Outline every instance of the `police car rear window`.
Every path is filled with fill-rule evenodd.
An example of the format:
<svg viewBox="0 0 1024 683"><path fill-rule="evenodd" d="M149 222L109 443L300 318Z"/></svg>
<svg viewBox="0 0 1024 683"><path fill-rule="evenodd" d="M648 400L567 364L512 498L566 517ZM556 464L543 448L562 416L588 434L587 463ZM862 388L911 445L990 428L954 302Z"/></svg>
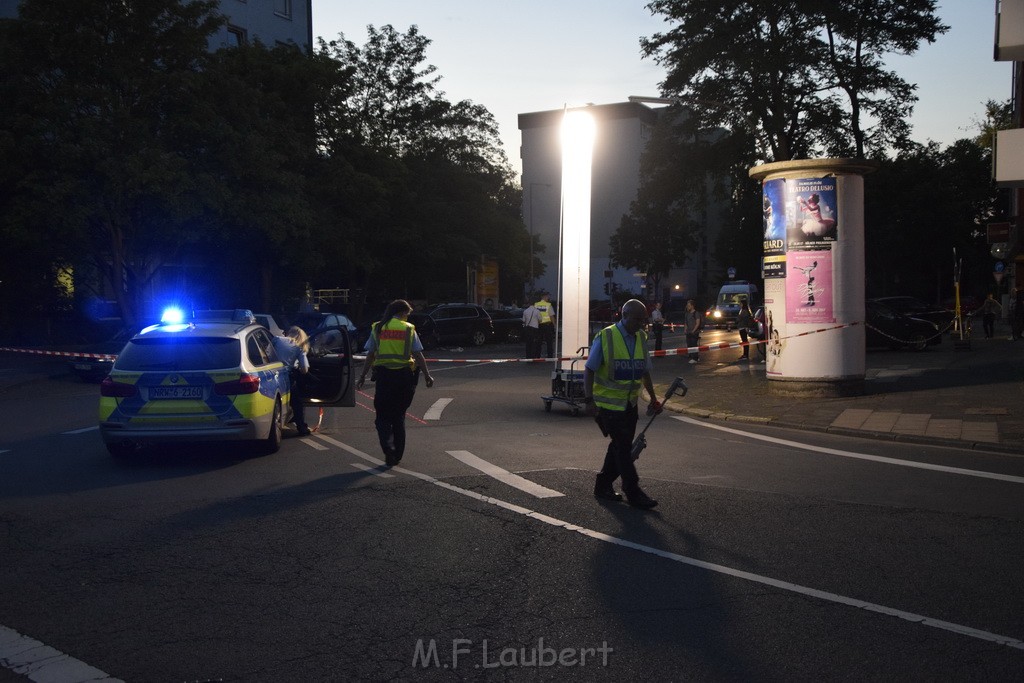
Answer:
<svg viewBox="0 0 1024 683"><path fill-rule="evenodd" d="M163 337L157 338L131 340L119 355L115 364L115 369L129 371L145 371L168 370L180 371L193 370L212 370L239 367L241 358L241 349L239 340L234 338L191 338L187 339Z"/></svg>

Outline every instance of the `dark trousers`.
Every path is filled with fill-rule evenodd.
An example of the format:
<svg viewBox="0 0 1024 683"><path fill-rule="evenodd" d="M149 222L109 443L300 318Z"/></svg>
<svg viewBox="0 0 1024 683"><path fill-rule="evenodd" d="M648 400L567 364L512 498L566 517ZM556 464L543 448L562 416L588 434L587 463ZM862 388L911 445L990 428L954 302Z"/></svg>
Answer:
<svg viewBox="0 0 1024 683"><path fill-rule="evenodd" d="M699 333L689 334L691 333L686 333L686 343L688 348L698 347L699 343ZM699 359L699 353L695 351L691 351L688 355L690 359L697 360Z"/></svg>
<svg viewBox="0 0 1024 683"><path fill-rule="evenodd" d="M615 411L599 408L598 418L611 439L607 449L602 469L598 475L596 487L603 490L611 489L614 481L621 476L623 492L628 496L636 492L639 488L638 484L639 478L631 455L632 443L634 439L638 420L638 410L635 404L623 411Z"/></svg>
<svg viewBox="0 0 1024 683"><path fill-rule="evenodd" d="M304 386L306 379L298 370L289 370L290 388L290 396L289 405L293 414L293 420L298 430L303 431L308 428L304 418L304 410L303 401L305 397Z"/></svg>
<svg viewBox="0 0 1024 683"><path fill-rule="evenodd" d="M406 441L405 426L405 415L413 399L415 391L415 375L411 369L391 369L378 366L374 399L374 408L376 412L375 424L382 450L385 455L394 455L398 457L403 456Z"/></svg>
<svg viewBox="0 0 1024 683"><path fill-rule="evenodd" d="M540 357L540 346L539 329L528 326L524 326L525 356L528 358L536 358Z"/></svg>
<svg viewBox="0 0 1024 683"><path fill-rule="evenodd" d="M994 337L994 329L995 313L983 313L983 326L985 337L990 338Z"/></svg>
<svg viewBox="0 0 1024 683"><path fill-rule="evenodd" d="M740 327L739 331L741 342L745 344L748 342L748 334L747 329ZM749 346L743 346L741 358L749 358Z"/></svg>
<svg viewBox="0 0 1024 683"><path fill-rule="evenodd" d="M540 346L542 341L546 348L546 357L550 358L554 358L555 331L555 327L553 323L543 323L539 325L539 332L540 338L537 347L539 357Z"/></svg>
<svg viewBox="0 0 1024 683"><path fill-rule="evenodd" d="M664 324L660 323L655 323L651 325L655 343L655 350L662 350L663 340Z"/></svg>

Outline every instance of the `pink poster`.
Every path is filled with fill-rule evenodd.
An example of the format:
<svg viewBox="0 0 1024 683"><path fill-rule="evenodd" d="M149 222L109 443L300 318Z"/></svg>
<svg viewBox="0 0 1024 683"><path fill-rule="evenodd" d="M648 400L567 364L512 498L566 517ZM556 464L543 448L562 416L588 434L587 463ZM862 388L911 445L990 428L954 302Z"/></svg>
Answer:
<svg viewBox="0 0 1024 683"><path fill-rule="evenodd" d="M835 323L833 308L833 280L832 253L829 249L817 251L791 251L787 253L786 273L786 323Z"/></svg>

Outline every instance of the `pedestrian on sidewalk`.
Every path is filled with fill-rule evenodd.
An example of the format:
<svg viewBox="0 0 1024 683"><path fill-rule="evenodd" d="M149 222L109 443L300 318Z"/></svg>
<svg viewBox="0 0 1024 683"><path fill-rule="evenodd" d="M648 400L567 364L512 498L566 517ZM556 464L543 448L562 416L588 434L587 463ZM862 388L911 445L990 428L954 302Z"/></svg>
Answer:
<svg viewBox="0 0 1024 683"><path fill-rule="evenodd" d="M743 346L741 355L739 360L745 360L749 361L748 331L753 325L753 317L747 298L742 298L740 304L740 309L737 318L737 326Z"/></svg>
<svg viewBox="0 0 1024 683"><path fill-rule="evenodd" d="M985 338L994 338L994 324L997 311L1001 314L1001 305L994 298L993 293L988 293L986 300L982 304L981 309L983 324Z"/></svg>
<svg viewBox="0 0 1024 683"><path fill-rule="evenodd" d="M699 358L699 352L695 349L699 344L699 336L703 321L700 313L696 308L693 299L687 301L686 308L684 314L684 328L687 346L690 350L688 354L690 364L694 364L698 362Z"/></svg>
<svg viewBox="0 0 1024 683"><path fill-rule="evenodd" d="M661 310L662 306L661 302L656 302L651 313L651 328L655 343L655 350L662 350L663 342L663 335L665 323L665 317Z"/></svg>

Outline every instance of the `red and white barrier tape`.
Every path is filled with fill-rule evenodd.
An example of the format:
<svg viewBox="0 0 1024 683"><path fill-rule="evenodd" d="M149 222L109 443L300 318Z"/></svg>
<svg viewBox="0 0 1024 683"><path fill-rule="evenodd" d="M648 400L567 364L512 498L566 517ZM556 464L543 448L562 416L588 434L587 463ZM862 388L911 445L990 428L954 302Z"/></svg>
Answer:
<svg viewBox="0 0 1024 683"><path fill-rule="evenodd" d="M35 349L27 349L8 347L0 347L0 351L23 353L38 355L75 358L86 358L95 359L113 362L117 358L117 354L104 354L81 352L72 352L54 351Z"/></svg>
<svg viewBox="0 0 1024 683"><path fill-rule="evenodd" d="M563 356L556 358L510 358L488 359L465 359L427 358L427 362L440 363L467 364L535 363L580 360L583 356ZM747 342L723 342L693 347L685 347L666 350L650 351L651 357L662 357L694 353L719 349L735 349L767 343L767 339ZM108 361L116 360L117 354L104 354L52 351L6 347L0 347L0 351L75 358L90 358ZM799 337L861 325L862 321L803 332L779 338L781 340ZM353 360L365 360L365 355L353 355Z"/></svg>

